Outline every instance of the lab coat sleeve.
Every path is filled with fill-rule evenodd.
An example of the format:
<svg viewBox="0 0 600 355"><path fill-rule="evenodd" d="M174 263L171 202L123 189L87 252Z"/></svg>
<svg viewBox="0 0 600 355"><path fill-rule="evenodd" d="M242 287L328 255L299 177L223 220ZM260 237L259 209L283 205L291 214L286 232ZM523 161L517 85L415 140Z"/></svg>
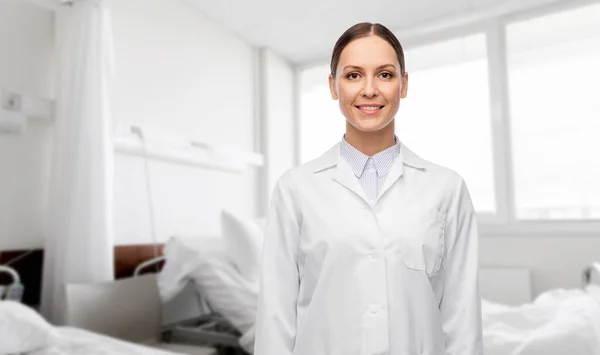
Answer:
<svg viewBox="0 0 600 355"><path fill-rule="evenodd" d="M268 209L266 230L264 238L261 271L261 276L256 327L254 355L291 355L294 347L296 335L296 307L299 289L298 249L299 241L300 220L298 210L295 206L297 202L292 195L291 184L286 183L285 174L277 183Z"/></svg>
<svg viewBox="0 0 600 355"><path fill-rule="evenodd" d="M447 215L446 231L445 236L447 248L444 264L445 275L444 290L440 306L447 355L483 355L482 332L481 303L478 282L478 237L477 224L471 198L464 182L461 178Z"/></svg>

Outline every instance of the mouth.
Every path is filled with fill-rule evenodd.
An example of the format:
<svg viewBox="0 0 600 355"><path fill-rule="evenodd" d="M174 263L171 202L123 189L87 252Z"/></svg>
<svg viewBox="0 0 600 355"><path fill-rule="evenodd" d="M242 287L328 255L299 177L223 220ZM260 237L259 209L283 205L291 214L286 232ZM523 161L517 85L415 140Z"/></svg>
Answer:
<svg viewBox="0 0 600 355"><path fill-rule="evenodd" d="M373 115L379 113L384 107L384 105L357 105L359 106L355 106L358 110L365 114L369 115Z"/></svg>

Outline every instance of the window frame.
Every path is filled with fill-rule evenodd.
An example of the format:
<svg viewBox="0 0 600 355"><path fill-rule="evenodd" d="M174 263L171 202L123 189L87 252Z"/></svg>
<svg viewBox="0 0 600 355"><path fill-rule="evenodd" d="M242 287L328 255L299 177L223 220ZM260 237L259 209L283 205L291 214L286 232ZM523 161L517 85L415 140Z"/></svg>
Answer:
<svg viewBox="0 0 600 355"><path fill-rule="evenodd" d="M508 218L502 223L498 225L480 223L482 231L486 234L494 236L498 235L531 236L539 235L546 236L563 236L567 235L584 236L600 236L600 219L521 220L517 218L516 212L512 156L513 156L510 121L510 111L506 38L507 27L511 24L571 10L595 4L600 5L597 0L571 0L573 1L556 2L529 9L519 11L498 17L495 21L495 29L490 32L491 36L496 39L496 51L491 53L498 55L498 62L496 67L490 68L502 74L503 78L497 83L498 87L501 107L497 110L502 111L500 120L502 128L498 130L498 136L503 147L494 147L495 151L503 149L507 150L502 158L505 163L502 167L503 171L494 172L497 179L501 174L506 182L501 188L501 192L508 196L510 201L506 201L508 205L501 207L506 210ZM492 90L494 85L490 84L490 89Z"/></svg>
<svg viewBox="0 0 600 355"><path fill-rule="evenodd" d="M569 1L554 2L530 8L526 8L506 14L484 14L482 20L467 20L434 30L428 28L416 31L407 36L399 35L405 50L476 34L484 34L486 38L489 85L491 128L496 213L476 213L481 235L495 237L564 236L591 237L600 237L600 219L556 220L521 220L517 218L516 212L513 166L513 150L512 146L506 35L507 27L513 23L600 3L596 0L573 0ZM313 67L324 62L295 67L298 79L302 69ZM302 146L301 138L297 136L298 147ZM297 114L297 121L301 117ZM298 101L300 94L298 89Z"/></svg>

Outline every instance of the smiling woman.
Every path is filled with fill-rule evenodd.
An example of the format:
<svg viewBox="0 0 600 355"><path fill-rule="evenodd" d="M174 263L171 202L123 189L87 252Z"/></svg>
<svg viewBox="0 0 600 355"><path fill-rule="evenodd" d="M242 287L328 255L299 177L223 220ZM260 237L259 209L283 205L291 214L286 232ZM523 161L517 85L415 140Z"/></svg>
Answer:
<svg viewBox="0 0 600 355"><path fill-rule="evenodd" d="M336 100L346 123L346 131L336 144L320 156L286 172L276 183L268 213L264 239L254 353L264 355L386 354L391 355L414 354L482 355L481 304L477 279L478 257L475 213L469 192L462 177L453 171L422 159L401 143L394 133L395 117L408 90L408 75L405 71L402 47L394 35L381 24L360 23L347 30L334 46L329 76L329 92L320 92ZM321 112L323 126L336 118L334 112ZM317 126L306 134L317 137L324 129Z"/></svg>
<svg viewBox="0 0 600 355"><path fill-rule="evenodd" d="M360 150L372 149L365 154L372 155L376 152L395 144L394 139L394 119L400 105L400 98L405 98L407 93L408 76L405 71L404 56L402 48L396 37L383 26L377 24L361 23L348 30L338 41L335 46L331 63L329 81L332 98L339 101L340 110L347 119L345 139ZM368 135L360 134L361 131L373 133Z"/></svg>

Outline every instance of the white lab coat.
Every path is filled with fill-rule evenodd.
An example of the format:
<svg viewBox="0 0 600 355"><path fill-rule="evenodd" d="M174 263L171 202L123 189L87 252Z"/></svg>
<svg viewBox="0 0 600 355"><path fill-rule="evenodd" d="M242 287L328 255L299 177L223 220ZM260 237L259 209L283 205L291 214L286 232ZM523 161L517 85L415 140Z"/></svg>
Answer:
<svg viewBox="0 0 600 355"><path fill-rule="evenodd" d="M454 172L421 159L403 145L386 179L377 201L372 204L368 202L361 186L336 145L320 157L288 171L277 182L269 209L263 250L262 269L255 342L255 355L483 355L480 297L478 287L478 245L475 215L470 196L462 178Z"/></svg>

